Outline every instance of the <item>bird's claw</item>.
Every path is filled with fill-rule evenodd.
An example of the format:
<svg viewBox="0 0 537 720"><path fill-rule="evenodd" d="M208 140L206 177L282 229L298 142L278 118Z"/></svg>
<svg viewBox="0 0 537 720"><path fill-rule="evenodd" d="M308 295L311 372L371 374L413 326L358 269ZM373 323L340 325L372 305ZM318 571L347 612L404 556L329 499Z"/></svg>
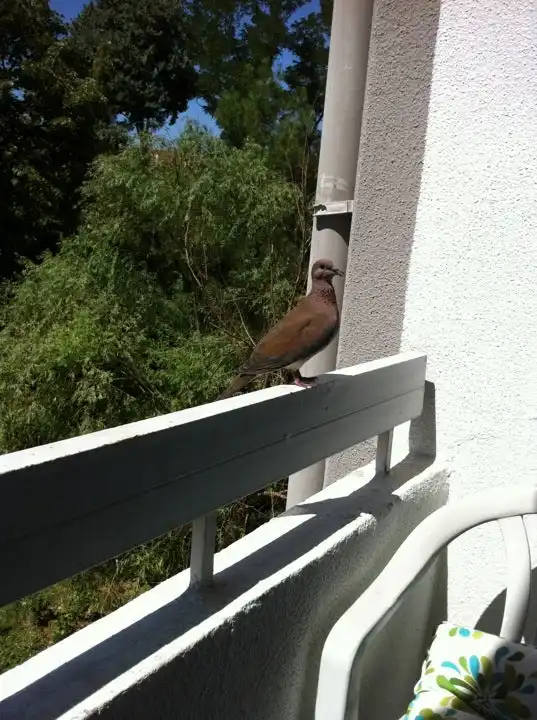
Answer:
<svg viewBox="0 0 537 720"><path fill-rule="evenodd" d="M298 386L298 387L307 388L311 387L316 384L317 378L315 377L307 378L299 377L301 378L296 377L294 380L294 384Z"/></svg>

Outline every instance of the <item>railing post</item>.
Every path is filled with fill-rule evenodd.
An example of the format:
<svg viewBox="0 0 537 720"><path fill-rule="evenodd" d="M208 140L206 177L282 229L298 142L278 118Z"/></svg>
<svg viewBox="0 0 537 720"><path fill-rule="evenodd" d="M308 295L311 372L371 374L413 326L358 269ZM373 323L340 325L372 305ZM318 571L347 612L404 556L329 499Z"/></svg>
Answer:
<svg viewBox="0 0 537 720"><path fill-rule="evenodd" d="M393 429L390 430L379 435L377 440L376 461L376 473L388 473L391 468L391 461L393 437Z"/></svg>
<svg viewBox="0 0 537 720"><path fill-rule="evenodd" d="M214 568L214 551L216 535L216 513L212 513L192 521L192 535L190 569L190 585L206 583L212 579Z"/></svg>

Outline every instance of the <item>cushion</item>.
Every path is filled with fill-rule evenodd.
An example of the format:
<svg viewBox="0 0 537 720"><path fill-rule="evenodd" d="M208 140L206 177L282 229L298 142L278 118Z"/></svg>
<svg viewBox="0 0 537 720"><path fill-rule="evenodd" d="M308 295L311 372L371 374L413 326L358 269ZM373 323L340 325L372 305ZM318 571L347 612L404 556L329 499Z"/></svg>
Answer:
<svg viewBox="0 0 537 720"><path fill-rule="evenodd" d="M537 717L537 649L532 646L508 641L493 635L444 622L439 626L423 666L421 677L414 689L415 695L402 720L441 720L446 717L458 720L473 720L477 717L489 720L514 720Z"/></svg>

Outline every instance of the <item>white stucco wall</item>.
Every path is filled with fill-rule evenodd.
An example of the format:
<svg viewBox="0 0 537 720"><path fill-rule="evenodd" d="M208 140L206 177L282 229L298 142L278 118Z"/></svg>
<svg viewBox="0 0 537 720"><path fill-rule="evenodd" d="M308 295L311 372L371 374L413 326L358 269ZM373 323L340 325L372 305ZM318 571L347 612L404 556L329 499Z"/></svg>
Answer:
<svg viewBox="0 0 537 720"><path fill-rule="evenodd" d="M355 473L252 533L215 556L215 586L200 591L188 589L188 573L181 573L118 610L0 677L0 717L5 720L78 720L95 716L102 720L231 720L308 720L312 718L322 643L336 619L377 575L410 530L447 500L447 473L427 457L401 462L388 477L375 477L372 466ZM443 615L445 602L445 567L441 561L423 581L372 650L368 667L364 717L396 720L405 710L432 628ZM384 691L387 672L392 679L389 695Z"/></svg>
<svg viewBox="0 0 537 720"><path fill-rule="evenodd" d="M537 4L534 0L415 0L377 0L358 176L338 363L343 366L402 350L419 349L428 354L428 377L436 386L438 448L452 469L450 494L454 498L482 489L524 481L537 483ZM490 527L467 534L449 552L449 612L452 619L474 624L503 589L504 558L498 531ZM357 448L329 462L328 475L332 480L364 454Z"/></svg>

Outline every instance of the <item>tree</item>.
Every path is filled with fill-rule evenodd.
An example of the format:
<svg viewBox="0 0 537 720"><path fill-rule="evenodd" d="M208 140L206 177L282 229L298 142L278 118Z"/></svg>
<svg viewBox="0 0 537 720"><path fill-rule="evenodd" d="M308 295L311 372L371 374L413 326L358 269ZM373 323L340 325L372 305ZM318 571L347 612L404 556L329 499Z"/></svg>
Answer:
<svg viewBox="0 0 537 720"><path fill-rule="evenodd" d="M303 89L306 93L307 102L313 110L316 128L321 121L323 113L328 59L328 42L332 13L333 0L326 0L321 3L320 11L316 13L311 13L297 20L292 24L288 35L287 48L292 54L294 59L285 70L283 74L284 82L292 93L296 93Z"/></svg>
<svg viewBox="0 0 537 720"><path fill-rule="evenodd" d="M244 66L249 65L256 67L263 64L270 69L284 46L287 34L286 22L292 13L302 4L303 0L273 0L269 3L261 3L243 0L191 0L189 7L192 27L204 27L203 35L197 39L196 56L200 69L200 92L209 113L215 115L220 98L226 92L238 88Z"/></svg>
<svg viewBox="0 0 537 720"><path fill-rule="evenodd" d="M254 0L190 0L189 8L192 25L204 28L203 37L196 37L193 51L200 69L199 90L208 112L217 117L222 99L229 93L249 94L251 90L250 81L263 81L277 89L272 116L276 119L283 98L303 88L307 90L305 98L314 110L317 122L321 120L324 97L324 88L328 55L328 36L333 0L322 2L320 12L310 12L296 19L296 14L306 4L306 0L271 0L261 3ZM280 72L282 53L291 53L291 60L284 71ZM220 121L226 121L221 115Z"/></svg>
<svg viewBox="0 0 537 720"><path fill-rule="evenodd" d="M22 258L38 259L43 252L56 249L61 238L74 233L79 222L80 190L90 164L100 153L117 151L125 142L125 126L140 129L157 127L184 110L195 89L196 74L186 55L186 15L176 0L120 0L99 0L86 6L72 28L66 26L45 0L7 1L0 20L0 187L2 198L0 213L0 279L10 277L20 269Z"/></svg>
<svg viewBox="0 0 537 720"><path fill-rule="evenodd" d="M54 249L63 235L74 232L78 222L79 191L89 163L100 153L117 148L122 139L110 124L110 115L106 100L93 80L80 75L66 37L66 29L58 15L50 10L46 0L29 0L23 3L10 0L5 13L0 18L1 55L0 84L0 187L2 198L0 209L0 279L11 276L20 266L19 259L25 257L36 259L47 249Z"/></svg>
<svg viewBox="0 0 537 720"><path fill-rule="evenodd" d="M35 61L44 55L64 29L59 16L51 11L46 0L34 0L22 5L16 0L8 0L0 17L0 191L2 199L0 206L0 226L2 235L0 245L0 279L13 271L16 252L26 252L33 245L34 237L26 232L25 219L29 211L38 223L40 218L34 216L35 204L29 202L28 190L31 186L41 198L40 206L46 205L50 191L37 172L33 172L31 156L28 146L30 118L27 112L21 78L23 65L29 61Z"/></svg>
<svg viewBox="0 0 537 720"><path fill-rule="evenodd" d="M64 241L58 255L48 255L40 265L27 264L22 281L12 285L0 326L0 404L4 410L0 419L0 450L11 451L205 402L215 397L233 368L248 351L252 336L258 336L285 311L295 291L302 235L295 216L299 193L269 168L265 152L252 144L237 150L202 132L190 131L176 145L132 146L117 157L99 159L84 191L85 217L77 235Z"/></svg>
<svg viewBox="0 0 537 720"><path fill-rule="evenodd" d="M203 38L198 41L196 59L200 69L200 93L208 111L213 114L222 129L222 138L239 148L250 138L268 149L272 165L302 187L307 195L314 193L316 160L319 144L319 130L324 103L324 89L328 56L328 34L332 1L322 3L321 11L296 16L306 0L272 0L262 3L245 0L191 0L189 7L193 23L204 28ZM282 65L285 56L287 63Z"/></svg>
<svg viewBox="0 0 537 720"><path fill-rule="evenodd" d="M105 96L114 115L122 117L128 126L140 132L162 126L168 120L174 123L178 114L186 109L188 101L195 96L197 75L187 52L189 26L185 10L179 0L91 0L71 25L71 39L86 64L88 75L93 78Z"/></svg>

